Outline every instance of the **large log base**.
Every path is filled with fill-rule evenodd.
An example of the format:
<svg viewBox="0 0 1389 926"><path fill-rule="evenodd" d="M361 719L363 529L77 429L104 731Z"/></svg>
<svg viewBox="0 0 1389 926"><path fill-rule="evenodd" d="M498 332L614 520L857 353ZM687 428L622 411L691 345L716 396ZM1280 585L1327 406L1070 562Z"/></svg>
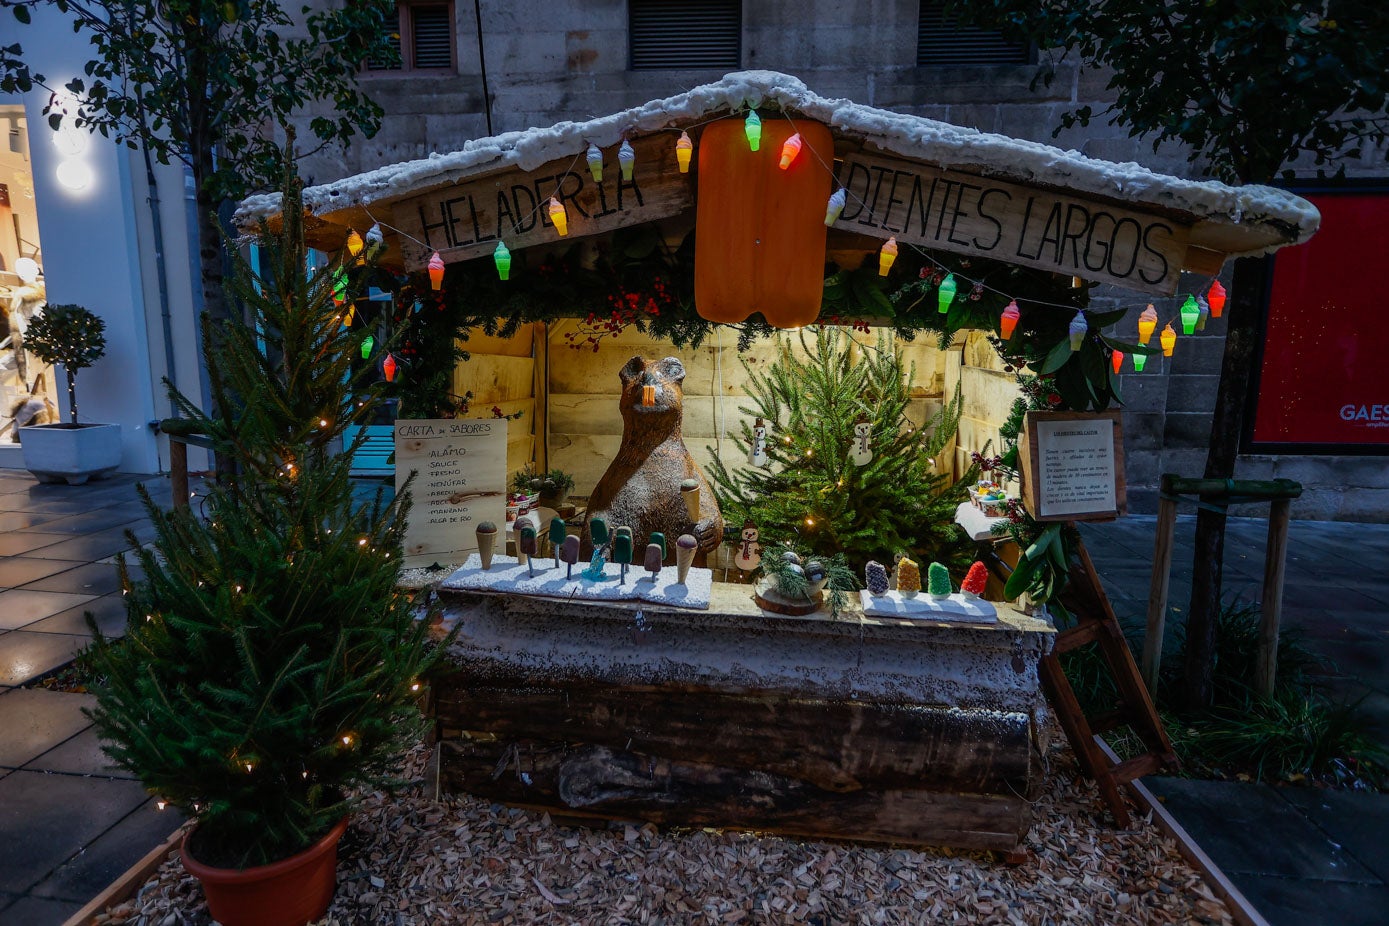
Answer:
<svg viewBox="0 0 1389 926"><path fill-rule="evenodd" d="M1016 852L1030 824L1028 802L1042 787L1037 720L1045 706L1037 687L1036 660L1050 643L1049 627L1008 613L1000 630L929 627L896 620L773 617L752 607L746 588L713 605L717 617L646 608L633 637L633 608L488 595L445 596L448 614L465 625L429 697L439 745L439 788L566 816L755 830L805 837ZM903 666L915 667L921 678L904 678ZM997 672L962 671L971 666L993 667Z"/></svg>

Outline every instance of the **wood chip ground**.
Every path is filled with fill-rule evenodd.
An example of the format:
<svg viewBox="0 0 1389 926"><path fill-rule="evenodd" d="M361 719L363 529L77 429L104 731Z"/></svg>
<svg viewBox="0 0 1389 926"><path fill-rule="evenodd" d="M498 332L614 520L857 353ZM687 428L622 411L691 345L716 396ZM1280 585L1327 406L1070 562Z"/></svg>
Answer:
<svg viewBox="0 0 1389 926"><path fill-rule="evenodd" d="M371 794L352 822L341 848L336 899L320 926L427 926L431 924L822 924L1157 924L1231 924L1227 909L1168 839L1146 820L1125 831L1114 831L1089 784L1076 781L1074 759L1062 748L1053 751L1050 777L1026 842L1029 857L1021 865L1009 865L986 853L852 846L712 830L658 831L655 827L619 824L577 827L556 824L546 815L502 807L467 797L430 801L422 795L426 749L419 747L406 763L415 786L394 796ZM197 881L184 871L175 851L132 901L107 910L95 922L139 926L202 926L210 922Z"/></svg>

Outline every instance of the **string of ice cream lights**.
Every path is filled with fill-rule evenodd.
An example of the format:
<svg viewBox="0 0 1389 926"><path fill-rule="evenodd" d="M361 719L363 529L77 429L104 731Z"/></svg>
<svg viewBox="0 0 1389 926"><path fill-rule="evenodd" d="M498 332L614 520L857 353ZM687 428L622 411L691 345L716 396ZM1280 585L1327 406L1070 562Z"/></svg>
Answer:
<svg viewBox="0 0 1389 926"><path fill-rule="evenodd" d="M1173 357L1177 336L1173 324L1180 322L1184 336L1204 330L1208 318L1221 318L1228 294L1219 280L1211 276L1204 296L1190 291L1175 315L1168 319L1158 337L1163 357ZM1000 339L1010 342L1022 314L1017 297L986 282L951 270L914 242L906 244L943 275L937 293L938 312L946 315L959 293L961 280L975 291L988 290L1009 300L999 319ZM544 208L559 237L568 236L568 214L559 192L581 156L596 183L604 177L604 152L591 142L556 182L556 193L516 224L521 224ZM431 245L376 218L367 210L374 224L364 240L355 230L349 230L346 246L354 260L363 251L382 241L382 226L426 249ZM865 209L869 205L842 185L836 187L827 200L824 224L832 227L852 200ZM738 116L727 114L683 128L674 144L679 173L688 173L695 147L687 129ZM1148 346L1159 320L1153 303L1126 303L1114 307L1124 311L1144 304L1138 320L1138 344ZM793 119L787 116L794 133L783 143L779 156L779 169L788 170L806 147ZM755 108L750 108L744 117L744 131L751 153L761 151L762 119ZM1084 310L1078 310L1070 322L1068 335L1072 351L1079 351L1090 326ZM894 235L878 249L879 276L887 277L901 250ZM632 180L637 152L624 136L616 154L623 180ZM513 254L501 238L492 256L500 280L509 281ZM432 290L441 291L446 266L439 252L433 249L427 265ZM1028 305L1071 310L1075 306L1026 298ZM1148 355L1135 352L1130 355L1135 372L1143 372ZM1111 362L1117 374L1126 354L1113 349ZM833 177L834 171L812 147L811 154ZM351 322L351 310L349 306L346 324Z"/></svg>

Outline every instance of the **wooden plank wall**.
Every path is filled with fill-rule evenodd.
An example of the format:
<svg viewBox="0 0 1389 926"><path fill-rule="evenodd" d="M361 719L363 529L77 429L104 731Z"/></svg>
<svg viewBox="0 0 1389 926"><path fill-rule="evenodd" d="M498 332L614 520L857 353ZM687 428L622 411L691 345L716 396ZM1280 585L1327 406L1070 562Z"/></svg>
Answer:
<svg viewBox="0 0 1389 926"><path fill-rule="evenodd" d="M736 330L728 329L694 349L678 349L668 341L650 338L631 328L601 341L597 351L572 349L565 336L579 329L576 319L551 323L548 334L548 450L550 465L571 473L576 480L575 495L588 495L618 450L623 426L618 406L620 391L618 371L634 354L652 358L677 356L686 367L683 437L695 460L706 469L715 453L730 467L742 464L745 459L734 439L741 431L741 422L750 418L739 410L747 404L748 375L743 360L754 370L767 367L775 358L776 342L764 339L741 357L736 348ZM901 342L907 362L916 364L916 397L909 417L919 425L939 408L946 359L927 335L911 343ZM877 333L855 335L860 342L876 345Z"/></svg>
<svg viewBox="0 0 1389 926"><path fill-rule="evenodd" d="M1006 421L1014 400L1019 394L1014 374L1004 372L1003 363L981 332L968 332L957 337L944 361L944 385L947 396L953 396L957 384L964 394L964 402L954 455L954 472L958 475L968 468L972 451L983 453L987 443L989 455L999 455L1003 451L998 428Z"/></svg>
<svg viewBox="0 0 1389 926"><path fill-rule="evenodd" d="M468 417L491 418L493 406L500 408L503 414L521 413L520 417L508 422L507 477L534 459L544 433L537 416L537 369L543 370L543 356L538 365L536 353L544 348L544 325L524 325L513 338L506 339L489 336L475 330L460 345L470 353L470 359L455 367L453 390L459 396L473 392Z"/></svg>

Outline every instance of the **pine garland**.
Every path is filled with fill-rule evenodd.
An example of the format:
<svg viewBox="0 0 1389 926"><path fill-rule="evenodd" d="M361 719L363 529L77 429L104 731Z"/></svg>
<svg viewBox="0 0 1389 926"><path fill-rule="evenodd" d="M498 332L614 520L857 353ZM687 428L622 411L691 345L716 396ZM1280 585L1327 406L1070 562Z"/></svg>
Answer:
<svg viewBox="0 0 1389 926"><path fill-rule="evenodd" d="M381 399L354 365L367 331L347 328L333 300L335 264L307 276L298 180L288 180L282 233L263 231L261 274L238 259L232 286L251 322L203 332L215 416L170 387L171 400L237 465L237 475L214 487L205 500L206 521L184 509L162 510L142 495L157 535L152 549L134 549L145 578L133 583L123 557L119 568L131 627L122 646L94 631L93 666L105 679L91 714L115 764L136 774L147 789L200 822L194 850L202 861L224 867L259 865L287 857L317 840L352 808L354 788L387 786L394 760L422 731L416 700L420 677L435 658L426 651L426 621L416 621L415 603L396 590L408 493L358 502L349 477L351 454L365 437L342 449L344 428L372 420Z"/></svg>

